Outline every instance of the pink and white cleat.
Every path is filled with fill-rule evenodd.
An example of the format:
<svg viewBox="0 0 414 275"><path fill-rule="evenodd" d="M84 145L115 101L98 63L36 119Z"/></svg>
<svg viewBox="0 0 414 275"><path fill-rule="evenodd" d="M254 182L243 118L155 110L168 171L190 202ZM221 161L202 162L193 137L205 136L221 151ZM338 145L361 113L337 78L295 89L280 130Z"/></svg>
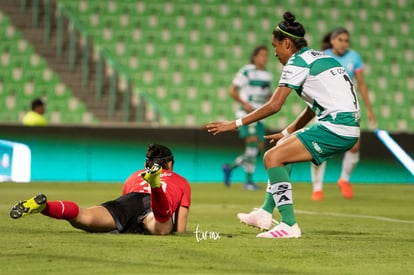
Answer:
<svg viewBox="0 0 414 275"><path fill-rule="evenodd" d="M272 215L272 214L266 211L261 208L255 208L254 210L249 213L238 213L237 216L240 221L241 222L247 225L258 228L262 230L269 230L273 223L277 225L277 221L273 220Z"/></svg>
<svg viewBox="0 0 414 275"><path fill-rule="evenodd" d="M284 223L277 224L274 228L269 231L262 233L259 234L255 237L262 238L297 238L301 237L301 231L297 223L292 226L290 226Z"/></svg>

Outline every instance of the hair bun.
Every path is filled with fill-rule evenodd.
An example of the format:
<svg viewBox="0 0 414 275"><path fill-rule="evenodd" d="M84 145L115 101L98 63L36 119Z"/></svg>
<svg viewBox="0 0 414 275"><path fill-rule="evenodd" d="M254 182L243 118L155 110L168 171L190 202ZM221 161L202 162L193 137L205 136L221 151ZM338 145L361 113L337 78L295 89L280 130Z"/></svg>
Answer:
<svg viewBox="0 0 414 275"><path fill-rule="evenodd" d="M296 18L295 17L291 12L288 11L284 13L283 17L286 22L290 24L294 23Z"/></svg>

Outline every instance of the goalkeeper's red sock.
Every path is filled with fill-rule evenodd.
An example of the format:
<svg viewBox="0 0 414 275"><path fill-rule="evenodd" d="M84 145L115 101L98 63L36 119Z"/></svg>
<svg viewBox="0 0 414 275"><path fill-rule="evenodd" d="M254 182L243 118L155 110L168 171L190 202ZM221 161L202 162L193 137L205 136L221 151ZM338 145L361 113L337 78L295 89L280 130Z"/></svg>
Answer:
<svg viewBox="0 0 414 275"><path fill-rule="evenodd" d="M69 220L74 218L78 216L79 212L79 207L76 203L69 201L54 201L50 202L47 202L45 208L41 213L47 216L57 219L62 219Z"/></svg>
<svg viewBox="0 0 414 275"><path fill-rule="evenodd" d="M156 187L158 188L151 188L151 207L154 214L155 219L159 222L165 222L169 220L167 219L170 219L172 215L169 204L168 200L162 188L160 187Z"/></svg>

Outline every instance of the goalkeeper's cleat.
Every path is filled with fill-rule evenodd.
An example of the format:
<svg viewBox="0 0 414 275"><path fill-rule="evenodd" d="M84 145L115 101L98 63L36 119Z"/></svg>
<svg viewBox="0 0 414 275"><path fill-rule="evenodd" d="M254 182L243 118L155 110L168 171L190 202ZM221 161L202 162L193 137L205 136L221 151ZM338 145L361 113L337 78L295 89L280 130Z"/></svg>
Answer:
<svg viewBox="0 0 414 275"><path fill-rule="evenodd" d="M46 206L47 198L44 194L38 194L38 195L30 199L22 201L20 201L13 206L10 212L10 217L15 219L20 218L26 216L30 214L42 212Z"/></svg>
<svg viewBox="0 0 414 275"><path fill-rule="evenodd" d="M157 188L161 186L160 177L161 171L162 173L162 168L159 164L155 163L154 164L151 168L145 168L145 172L141 173L141 175L145 181L146 181L150 184L151 188Z"/></svg>
<svg viewBox="0 0 414 275"><path fill-rule="evenodd" d="M272 218L272 214L266 211L261 208L255 208L254 210L249 213L238 213L237 216L240 221L241 222L249 226L256 227L254 228L258 228L261 230L268 230L271 228L272 224L277 224L277 221Z"/></svg>
<svg viewBox="0 0 414 275"><path fill-rule="evenodd" d="M230 165L228 164L224 164L222 167L224 175L224 182L225 186L229 187L231 183L230 184L230 179L232 170Z"/></svg>
<svg viewBox="0 0 414 275"><path fill-rule="evenodd" d="M319 191L313 191L312 196L312 200L315 201L322 201L323 199L323 191L321 190Z"/></svg>
<svg viewBox="0 0 414 275"><path fill-rule="evenodd" d="M298 225L296 224L290 226L284 223L279 224L269 231L258 234L256 237L261 238L297 238L301 237L301 231Z"/></svg>
<svg viewBox="0 0 414 275"><path fill-rule="evenodd" d="M350 183L348 181L341 179L338 180L338 185L342 192L343 197L348 199L352 199L353 195L352 187Z"/></svg>

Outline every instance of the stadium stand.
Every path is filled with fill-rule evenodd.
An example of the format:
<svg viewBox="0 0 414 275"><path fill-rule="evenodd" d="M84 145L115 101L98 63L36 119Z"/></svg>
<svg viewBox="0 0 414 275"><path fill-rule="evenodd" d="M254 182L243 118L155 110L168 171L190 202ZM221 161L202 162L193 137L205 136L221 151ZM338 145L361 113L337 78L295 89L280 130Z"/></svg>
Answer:
<svg viewBox="0 0 414 275"><path fill-rule="evenodd" d="M414 7L410 1L373 0L369 1L291 0L276 4L271 0L249 1L232 0L228 1L207 0L203 1L139 1L131 0L117 1L57 0L58 8L68 9L97 46L107 52L106 58L113 59L133 81L133 96L142 95L161 115L163 124L182 126L200 126L213 119L233 119L235 105L228 94L228 88L235 72L248 61L250 50L258 44L270 45L271 33L284 11L291 10L307 28L307 39L311 47L318 48L323 34L339 25L346 27L351 33L351 46L361 54L366 66L365 78L371 94L373 106L378 118L378 127L393 131L414 132L414 100L412 91L414 87L413 53L414 41L412 37L414 24L411 12ZM267 120L267 125L272 128L281 128L298 114L304 106L291 95L287 104L278 116ZM269 67L277 81L281 68L276 60L270 60ZM363 130L368 128L367 120L362 119ZM3 81L11 76L3 75ZM8 51L3 47L2 52Z"/></svg>
<svg viewBox="0 0 414 275"><path fill-rule="evenodd" d="M38 55L30 44L24 39L19 31L14 28L10 21L9 17L0 11L0 102L2 102L2 108L0 108L0 120L12 122L20 121L22 117L30 108L30 104L33 98L42 97L47 103L47 110L45 115L50 123L89 123L96 122L96 118L91 114L85 110L84 104L73 97L72 91L63 83L59 79L58 75L49 68L45 60Z"/></svg>

